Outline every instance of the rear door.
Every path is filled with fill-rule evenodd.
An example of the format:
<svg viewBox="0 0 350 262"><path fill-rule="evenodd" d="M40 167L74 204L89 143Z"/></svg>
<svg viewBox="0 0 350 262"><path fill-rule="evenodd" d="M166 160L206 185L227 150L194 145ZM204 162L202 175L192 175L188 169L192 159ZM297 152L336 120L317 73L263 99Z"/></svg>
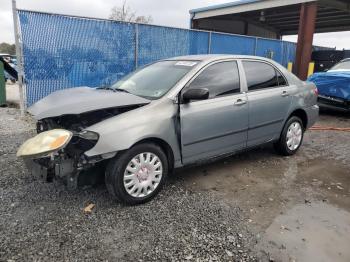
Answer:
<svg viewBox="0 0 350 262"><path fill-rule="evenodd" d="M249 108L249 121L248 138L247 147L252 146L267 142L279 137L281 130L286 119L292 102L291 89L281 72L271 64L263 61L253 60L243 60L242 62L245 73L248 91L247 93Z"/></svg>
<svg viewBox="0 0 350 262"><path fill-rule="evenodd" d="M248 110L246 93L241 93L238 65L236 61L224 61L212 64L205 68L183 91L193 88L207 88L209 91L209 99L198 101L192 101L180 105L181 137L183 162L184 164L230 152L246 147L248 122Z"/></svg>

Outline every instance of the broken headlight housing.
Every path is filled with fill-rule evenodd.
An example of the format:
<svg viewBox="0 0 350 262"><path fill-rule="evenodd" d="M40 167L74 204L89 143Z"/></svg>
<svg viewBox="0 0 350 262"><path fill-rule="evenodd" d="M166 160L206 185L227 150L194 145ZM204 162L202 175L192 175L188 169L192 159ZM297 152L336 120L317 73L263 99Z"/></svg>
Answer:
<svg viewBox="0 0 350 262"><path fill-rule="evenodd" d="M28 140L19 147L17 154L18 157L39 157L46 156L63 148L68 144L72 137L73 133L67 130L61 129L55 129L43 132Z"/></svg>

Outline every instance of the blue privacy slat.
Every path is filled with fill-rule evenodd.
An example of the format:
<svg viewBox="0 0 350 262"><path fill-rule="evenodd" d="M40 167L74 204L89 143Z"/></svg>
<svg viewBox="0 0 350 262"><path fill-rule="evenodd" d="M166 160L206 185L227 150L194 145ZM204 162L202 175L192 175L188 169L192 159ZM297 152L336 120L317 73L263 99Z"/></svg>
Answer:
<svg viewBox="0 0 350 262"><path fill-rule="evenodd" d="M264 39L258 38L257 40L256 55L258 56L267 57L272 59L282 64L283 56L282 51L283 53L283 46L282 48L283 43L282 41L276 40Z"/></svg>
<svg viewBox="0 0 350 262"><path fill-rule="evenodd" d="M204 54L208 53L209 32L194 31L183 29L165 27L146 25L138 25L139 36L138 57L138 65L144 65L157 60L172 57L193 54Z"/></svg>
<svg viewBox="0 0 350 262"><path fill-rule="evenodd" d="M19 10L20 29L23 45L24 73L27 99L26 103L29 106L54 91L72 87L83 86L96 87L110 84L135 69L136 65L141 66L158 60L176 56L195 54L233 54L256 55L271 58L285 66L290 62L294 62L295 56L296 44L282 41L227 34L148 25L135 24L99 19L83 18L61 15Z"/></svg>
<svg viewBox="0 0 350 262"><path fill-rule="evenodd" d="M283 44L283 54L282 65L286 67L287 67L288 63L290 62L294 63L295 62L296 52L296 44L291 42L288 42L284 41Z"/></svg>
<svg viewBox="0 0 350 262"><path fill-rule="evenodd" d="M211 44L211 48L210 52L213 54L235 54L250 55L254 55L255 42L255 38L241 36L224 34L216 33L212 33Z"/></svg>
<svg viewBox="0 0 350 262"><path fill-rule="evenodd" d="M19 11L20 24L23 44L24 68L27 97L27 104L30 105L54 91L75 86L88 86L92 87L105 85L134 69L135 54L134 50L135 34L135 25L133 24L91 19L74 18L66 16L45 14L25 11Z"/></svg>

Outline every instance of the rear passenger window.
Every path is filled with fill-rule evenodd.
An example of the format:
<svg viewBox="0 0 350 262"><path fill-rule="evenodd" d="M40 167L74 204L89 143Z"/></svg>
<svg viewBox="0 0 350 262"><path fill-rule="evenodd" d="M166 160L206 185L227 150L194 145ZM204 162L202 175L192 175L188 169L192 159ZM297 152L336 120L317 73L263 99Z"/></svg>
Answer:
<svg viewBox="0 0 350 262"><path fill-rule="evenodd" d="M285 79L282 74L278 71L276 70L278 81L278 85L281 86L286 86L287 84L286 80Z"/></svg>
<svg viewBox="0 0 350 262"><path fill-rule="evenodd" d="M248 61L243 61L243 66L245 71L247 82L249 92L250 91L254 90L274 87L281 86L286 84L284 77L272 66L268 64L262 62Z"/></svg>
<svg viewBox="0 0 350 262"><path fill-rule="evenodd" d="M220 62L212 65L208 67L204 70L190 83L189 87L190 89L201 88L207 88L209 91L209 98L211 98L228 95L240 92L240 83L237 62L233 61L226 62Z"/></svg>

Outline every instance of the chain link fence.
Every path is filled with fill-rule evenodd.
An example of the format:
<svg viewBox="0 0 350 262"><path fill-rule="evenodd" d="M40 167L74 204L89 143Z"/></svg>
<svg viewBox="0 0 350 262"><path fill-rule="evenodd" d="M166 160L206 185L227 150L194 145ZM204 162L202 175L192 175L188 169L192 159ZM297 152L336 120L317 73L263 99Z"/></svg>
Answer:
<svg viewBox="0 0 350 262"><path fill-rule="evenodd" d="M24 82L26 90L26 105L29 106L42 98L55 91L71 87L84 86L94 87L108 85L132 71L136 68L157 60L181 55L214 53L219 54L235 54L256 55L270 58L286 66L289 61L294 63L296 44L284 41L218 33L150 25L138 24L99 19L78 17L21 10L17 10L19 19L24 68Z"/></svg>

